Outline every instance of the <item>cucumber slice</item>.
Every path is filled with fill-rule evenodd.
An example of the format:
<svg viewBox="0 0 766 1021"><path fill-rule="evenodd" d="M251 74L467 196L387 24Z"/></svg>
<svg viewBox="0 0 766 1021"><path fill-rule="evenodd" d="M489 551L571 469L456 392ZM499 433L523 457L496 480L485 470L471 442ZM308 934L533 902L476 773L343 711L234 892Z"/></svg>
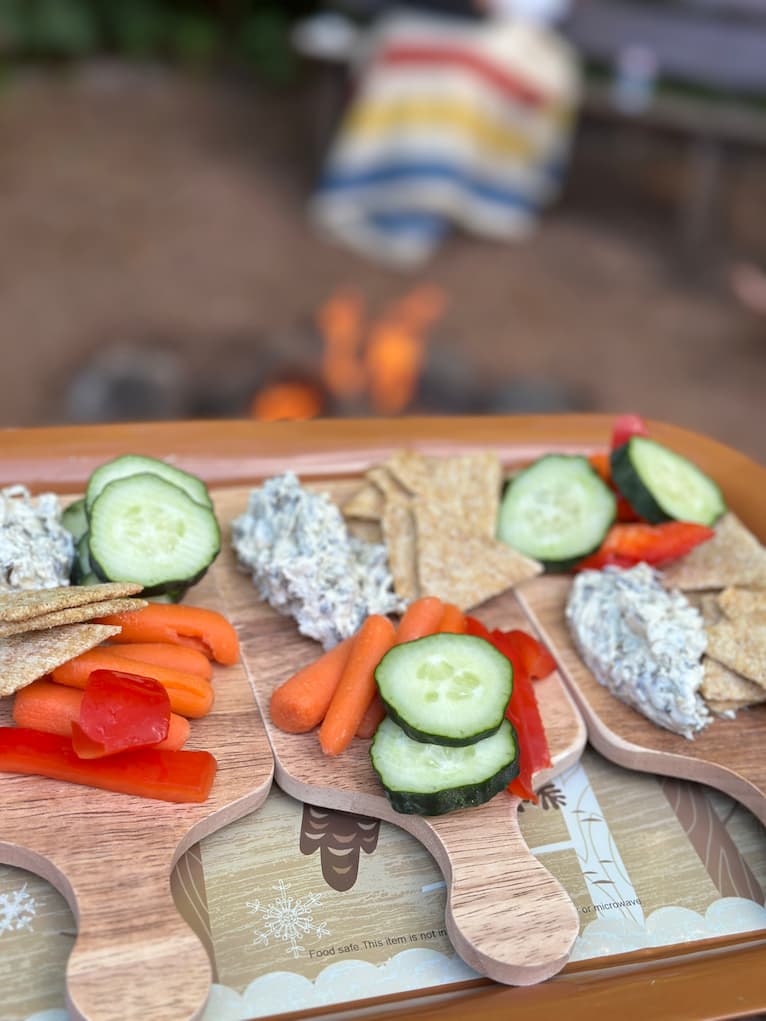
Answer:
<svg viewBox="0 0 766 1021"><path fill-rule="evenodd" d="M93 573L92 565L90 555L88 530L79 539L76 545L72 572L73 584L82 584L84 578Z"/></svg>
<svg viewBox="0 0 766 1021"><path fill-rule="evenodd" d="M497 731L503 719L512 691L512 667L510 661L483 638L461 634L441 633L397 645L386 653L376 668L375 677L381 697L389 714L412 740L455 746L469 745Z"/></svg>
<svg viewBox="0 0 766 1021"><path fill-rule="evenodd" d="M141 473L113 480L106 485L94 502L90 512L89 548L93 569L103 580L139 582L147 595L163 593L174 588L193 584L203 576L220 550L220 529L214 513L194 500L182 489L155 474Z"/></svg>
<svg viewBox="0 0 766 1021"><path fill-rule="evenodd" d="M498 519L498 538L517 550L542 562L548 570L566 571L583 558L598 549L616 516L616 496L583 456L550 454L543 456L521 471L511 480L503 496Z"/></svg>
<svg viewBox="0 0 766 1021"><path fill-rule="evenodd" d="M644 437L635 436L611 453L610 460L613 482L639 516L652 523L677 520L712 526L727 509L722 493L717 484L689 460L657 442Z"/></svg>
<svg viewBox="0 0 766 1021"><path fill-rule="evenodd" d="M197 477L158 459L141 455L130 454L118 457L101 465L91 475L86 488L85 499L86 510L89 515L95 501L106 485L117 479L141 473L149 473L154 474L178 486L194 500L205 507L212 508L212 502L205 483Z"/></svg>
<svg viewBox="0 0 766 1021"><path fill-rule="evenodd" d="M70 504L62 511L61 518L61 524L73 537L75 545L79 542L83 535L87 532L88 524L84 498L79 498Z"/></svg>
<svg viewBox="0 0 766 1021"><path fill-rule="evenodd" d="M516 735L510 723L505 719L493 735L465 747L454 747L412 740L392 719L386 716L377 729L370 748L371 761L392 806L399 813L437 815L482 804L507 787L519 771Z"/></svg>

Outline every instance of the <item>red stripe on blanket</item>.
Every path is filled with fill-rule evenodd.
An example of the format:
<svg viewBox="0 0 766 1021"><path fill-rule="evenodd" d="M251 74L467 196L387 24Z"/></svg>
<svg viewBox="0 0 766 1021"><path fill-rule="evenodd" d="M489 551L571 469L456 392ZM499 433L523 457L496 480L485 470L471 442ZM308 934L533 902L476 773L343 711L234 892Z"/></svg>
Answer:
<svg viewBox="0 0 766 1021"><path fill-rule="evenodd" d="M455 47L396 44L385 50L376 58L376 63L387 65L416 64L448 64L457 65L475 72L501 91L511 95L526 105L535 107L544 105L549 101L547 96L515 75L472 52Z"/></svg>

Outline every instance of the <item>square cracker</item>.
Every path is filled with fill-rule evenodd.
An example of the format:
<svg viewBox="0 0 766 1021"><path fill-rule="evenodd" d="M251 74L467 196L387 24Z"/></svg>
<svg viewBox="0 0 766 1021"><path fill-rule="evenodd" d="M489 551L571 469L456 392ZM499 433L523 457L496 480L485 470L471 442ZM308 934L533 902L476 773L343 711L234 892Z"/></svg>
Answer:
<svg viewBox="0 0 766 1021"><path fill-rule="evenodd" d="M705 655L703 659L704 676L700 688L700 692L707 701L734 701L749 704L762 702L766 701L766 688L733 671L721 663Z"/></svg>
<svg viewBox="0 0 766 1021"><path fill-rule="evenodd" d="M129 582L100 583L90 586L63 586L46 589L29 589L0 593L0 623L4 624L23 620L87 604L131 596L143 590L140 584Z"/></svg>
<svg viewBox="0 0 766 1021"><path fill-rule="evenodd" d="M17 634L40 631L66 624L80 623L108 616L113 614L140 609L148 605L144 599L112 599L63 609L22 620L0 624L0 638L5 638Z"/></svg>
<svg viewBox="0 0 766 1021"><path fill-rule="evenodd" d="M388 561L394 584L394 590L399 597L408 602L418 598L419 592L416 563L416 541L415 524L410 501L402 498L386 499L382 521L383 534L387 549Z"/></svg>
<svg viewBox="0 0 766 1021"><path fill-rule="evenodd" d="M749 618L740 618L735 621L724 619L713 625L707 629L707 655L744 677L766 688L766 623L755 623Z"/></svg>
<svg viewBox="0 0 766 1021"><path fill-rule="evenodd" d="M726 617L733 620L743 617L747 617L760 623L766 623L766 589L751 589L731 587L718 594L717 601L719 608Z"/></svg>
<svg viewBox="0 0 766 1021"><path fill-rule="evenodd" d="M379 521L382 517L385 498L380 488L371 482L367 482L357 489L342 503L341 510L344 517L373 521Z"/></svg>
<svg viewBox="0 0 766 1021"><path fill-rule="evenodd" d="M385 464L393 476L412 494L439 505L445 515L452 515L463 520L466 531L489 537L495 536L502 481L502 468L498 455L492 451L483 451L439 457L423 455L412 451L399 451L389 457Z"/></svg>
<svg viewBox="0 0 766 1021"><path fill-rule="evenodd" d="M42 631L27 632L0 639L0 696L11 694L80 654L100 644L120 631L118 626L87 623L62 625Z"/></svg>
<svg viewBox="0 0 766 1021"><path fill-rule="evenodd" d="M465 612L517 584L541 573L543 565L514 550L506 544L485 536L466 533L464 520L444 513L437 507L421 499L415 499L413 503L416 531L417 566L420 595L433 595L455 604Z"/></svg>
<svg viewBox="0 0 766 1021"><path fill-rule="evenodd" d="M715 526L715 536L695 548L688 554L663 571L663 580L666 586L684 590L721 589L731 586L766 587L766 551L759 541L732 512L727 512Z"/></svg>

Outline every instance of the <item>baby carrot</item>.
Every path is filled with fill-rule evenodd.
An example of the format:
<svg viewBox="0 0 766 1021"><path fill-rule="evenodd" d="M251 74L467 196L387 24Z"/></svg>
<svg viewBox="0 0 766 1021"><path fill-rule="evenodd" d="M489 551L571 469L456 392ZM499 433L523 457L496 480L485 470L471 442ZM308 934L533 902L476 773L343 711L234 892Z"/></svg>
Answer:
<svg viewBox="0 0 766 1021"><path fill-rule="evenodd" d="M435 633L437 630L444 611L444 603L436 597L426 596L416 600L409 605L402 617L396 630L396 645Z"/></svg>
<svg viewBox="0 0 766 1021"><path fill-rule="evenodd" d="M184 716L195 718L206 715L213 706L213 685L198 675L129 659L120 655L117 647L100 646L80 654L54 670L51 675L56 683L78 688L84 688L92 672L103 669L152 678L162 684L168 692L172 711Z"/></svg>
<svg viewBox="0 0 766 1021"><path fill-rule="evenodd" d="M376 692L361 721L357 729L356 736L360 738L367 739L372 737L380 723L386 715L386 710L380 694Z"/></svg>
<svg viewBox="0 0 766 1021"><path fill-rule="evenodd" d="M274 690L270 702L270 714L273 723L282 730L292 733L303 733L311 730L320 723L324 717L349 656L354 639L354 635L341 642L299 671Z"/></svg>
<svg viewBox="0 0 766 1021"><path fill-rule="evenodd" d="M466 625L464 613L455 605L451 603L445 603L442 617L437 628L438 632L442 633L447 632L461 634L465 632Z"/></svg>
<svg viewBox="0 0 766 1021"><path fill-rule="evenodd" d="M396 634L394 626L388 618L378 614L373 614L367 617L355 637L348 660L319 730L319 739L323 752L328 755L337 755L347 748L354 736L365 713L377 690L374 675L374 671L383 656L394 643Z"/></svg>
<svg viewBox="0 0 766 1021"><path fill-rule="evenodd" d="M146 642L144 643L125 643L115 646L114 650L122 657L166 667L188 673L198 674L207 680L211 680L212 672L211 662L205 654L197 649L167 642Z"/></svg>
<svg viewBox="0 0 766 1021"><path fill-rule="evenodd" d="M78 720L84 691L41 679L34 682L17 691L14 697L12 715L17 726L71 737L71 723ZM190 731L189 721L178 714L171 713L167 738L151 746L160 749L176 750L182 747L188 738Z"/></svg>
<svg viewBox="0 0 766 1021"><path fill-rule="evenodd" d="M185 604L172 604L151 603L139 610L115 614L102 618L101 622L120 626L122 631L111 639L116 643L155 642L167 642L198 649L217 662L228 665L236 663L239 657L239 645L236 631L227 619L218 612Z"/></svg>

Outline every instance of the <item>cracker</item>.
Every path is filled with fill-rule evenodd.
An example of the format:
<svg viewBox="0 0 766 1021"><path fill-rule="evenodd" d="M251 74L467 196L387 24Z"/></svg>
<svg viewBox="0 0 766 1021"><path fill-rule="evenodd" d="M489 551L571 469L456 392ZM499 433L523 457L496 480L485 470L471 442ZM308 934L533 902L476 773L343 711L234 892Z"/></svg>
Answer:
<svg viewBox="0 0 766 1021"><path fill-rule="evenodd" d="M118 613L140 609L148 605L144 599L112 599L68 608L18 621L0 624L0 638L4 638L17 634L28 632L37 632L67 624L79 623L104 617Z"/></svg>
<svg viewBox="0 0 766 1021"><path fill-rule="evenodd" d="M703 622L706 627L713 625L724 618L724 613L719 605L717 592L702 591L698 592L691 592L687 593L686 597L689 603L697 609L702 616Z"/></svg>
<svg viewBox="0 0 766 1021"><path fill-rule="evenodd" d="M720 609L727 618L734 620L741 617L758 618L760 622L766 623L766 590L760 589L749 589L734 587L729 587L719 594L717 600Z"/></svg>
<svg viewBox="0 0 766 1021"><path fill-rule="evenodd" d="M417 567L420 593L424 595L433 595L455 604L462 610L466 611L505 591L509 588L542 572L542 565L500 542L482 535L466 533L464 520L446 514L423 499L415 499L413 503L416 531Z"/></svg>
<svg viewBox="0 0 766 1021"><path fill-rule="evenodd" d="M2 624L21 621L38 616L91 603L130 596L141 591L142 585L130 582L117 582L83 586L64 586L47 589L31 589L0 593L0 620Z"/></svg>
<svg viewBox="0 0 766 1021"><path fill-rule="evenodd" d="M385 498L380 488L371 482L367 482L355 491L342 505L341 509L344 517L366 520L379 521L382 517Z"/></svg>
<svg viewBox="0 0 766 1021"><path fill-rule="evenodd" d="M388 561L394 585L394 590L399 597L408 602L418 598L419 592L416 565L416 546L415 523L409 500L398 498L386 500L382 521L383 534L387 547Z"/></svg>
<svg viewBox="0 0 766 1021"><path fill-rule="evenodd" d="M663 580L666 585L684 590L721 589L731 586L766 587L766 551L759 541L732 512L727 512L716 525L714 537L698 546L663 572Z"/></svg>
<svg viewBox="0 0 766 1021"><path fill-rule="evenodd" d="M733 671L718 661L706 656L702 659L704 674L700 692L707 701L734 701L746 703L756 703L766 701L766 689L753 681Z"/></svg>
<svg viewBox="0 0 766 1021"><path fill-rule="evenodd" d="M729 700L710 700L706 702L709 709L716 715L725 717L731 719L740 710L749 708L752 704L750 701Z"/></svg>
<svg viewBox="0 0 766 1021"><path fill-rule="evenodd" d="M391 474L412 494L438 505L443 513L464 519L466 531L493 538L495 533L502 481L502 469L498 455L490 450L442 457L425 456L411 451L400 451L390 456L385 463Z"/></svg>
<svg viewBox="0 0 766 1021"><path fill-rule="evenodd" d="M718 661L746 678L766 687L766 624L758 624L747 618L740 618L736 621L724 620L711 626L707 632L707 653L709 657Z"/></svg>
<svg viewBox="0 0 766 1021"><path fill-rule="evenodd" d="M0 696L11 694L80 654L100 644L120 631L119 626L91 624L68 624L41 631L27 632L0 639Z"/></svg>

